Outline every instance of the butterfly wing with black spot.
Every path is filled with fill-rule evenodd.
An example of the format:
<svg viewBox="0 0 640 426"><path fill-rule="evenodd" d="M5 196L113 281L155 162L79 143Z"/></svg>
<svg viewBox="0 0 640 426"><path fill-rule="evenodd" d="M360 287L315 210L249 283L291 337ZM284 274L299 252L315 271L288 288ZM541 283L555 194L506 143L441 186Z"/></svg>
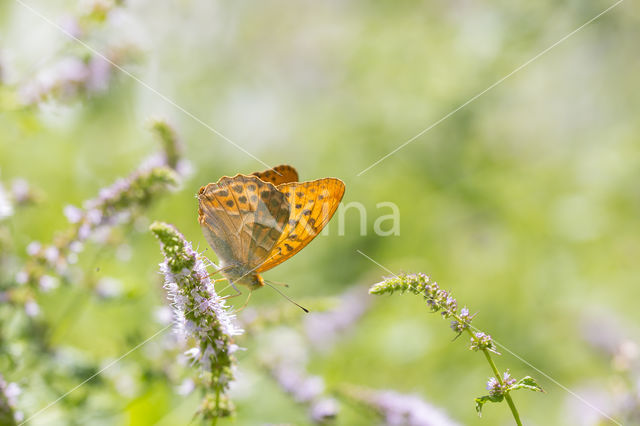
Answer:
<svg viewBox="0 0 640 426"><path fill-rule="evenodd" d="M258 177L265 182L269 182L276 186L285 183L298 182L298 174L296 170L291 166L287 165L280 165L271 169L261 172L256 172L251 174Z"/></svg>
<svg viewBox="0 0 640 426"><path fill-rule="evenodd" d="M262 272L272 268L288 259L305 247L324 227L329 221L335 212L344 194L345 186L341 180L334 178L324 178L313 181L298 183L289 183L280 185L276 188L284 194L290 205L290 212L289 219L284 230L275 245L266 262L257 268L257 272Z"/></svg>
<svg viewBox="0 0 640 426"><path fill-rule="evenodd" d="M267 257L268 253L272 250L285 227L289 216L289 205L283 193L277 190L272 184L265 182L254 176L238 175L234 177L223 177L216 183L209 184L201 188L198 195L199 205L199 220L206 239L217 255L223 267L230 265L243 265L248 270L259 266Z"/></svg>

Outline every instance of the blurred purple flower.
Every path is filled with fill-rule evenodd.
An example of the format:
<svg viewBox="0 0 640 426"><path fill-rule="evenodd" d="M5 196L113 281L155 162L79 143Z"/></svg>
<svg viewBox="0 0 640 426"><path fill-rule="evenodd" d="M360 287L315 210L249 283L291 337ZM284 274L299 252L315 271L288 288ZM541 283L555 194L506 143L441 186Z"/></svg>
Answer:
<svg viewBox="0 0 640 426"><path fill-rule="evenodd" d="M21 412L16 410L17 400L18 396L22 393L20 387L15 383L7 383L4 379L2 375L0 375L0 424L5 425L14 425L23 420L23 415Z"/></svg>
<svg viewBox="0 0 640 426"><path fill-rule="evenodd" d="M37 241L32 241L34 242L29 243L26 248L26 251L29 256L34 256L39 253L42 247L41 243Z"/></svg>
<svg viewBox="0 0 640 426"><path fill-rule="evenodd" d="M74 224L80 222L83 216L83 210L74 206L70 205L66 205L68 206L65 206L63 212L69 223Z"/></svg>
<svg viewBox="0 0 640 426"><path fill-rule="evenodd" d="M86 83L86 87L89 92L99 93L107 91L113 72L113 67L111 63L101 56L93 56L89 61L88 66L89 74Z"/></svg>
<svg viewBox="0 0 640 426"><path fill-rule="evenodd" d="M49 275L44 275L40 277L39 281L39 285L40 289L44 292L48 292L58 287L58 281L56 278Z"/></svg>
<svg viewBox="0 0 640 426"><path fill-rule="evenodd" d="M62 99L68 99L78 94L89 75L89 71L85 63L77 57L67 57L60 60L52 66L39 72L34 79L20 88L19 95L24 103L28 105L36 104L53 95Z"/></svg>
<svg viewBox="0 0 640 426"><path fill-rule="evenodd" d="M318 423L323 423L328 422L336 418L339 411L339 406L336 400L332 398L321 398L313 403L310 409L310 413L312 420Z"/></svg>
<svg viewBox="0 0 640 426"><path fill-rule="evenodd" d="M305 320L305 331L308 338L315 349L325 351L329 350L340 334L345 332L356 323L369 307L370 302L366 288L362 287L354 287L343 294L338 305L334 309L324 312L318 312L309 314Z"/></svg>
<svg viewBox="0 0 640 426"><path fill-rule="evenodd" d="M12 181L11 190L12 196L16 204L22 205L33 201L37 198L34 192L26 180L21 178L17 178Z"/></svg>
<svg viewBox="0 0 640 426"><path fill-rule="evenodd" d="M25 303L24 307L26 315L30 317L34 317L38 316L40 312L40 308L38 304L33 300L29 300Z"/></svg>
<svg viewBox="0 0 640 426"><path fill-rule="evenodd" d="M343 387L342 393L347 397L363 404L374 410L384 418L384 424L395 426L452 426L460 424L448 417L444 411L428 403L418 396L412 395L401 394L394 391L377 391L353 386Z"/></svg>
<svg viewBox="0 0 640 426"><path fill-rule="evenodd" d="M59 22L60 27L69 35L76 38L80 38L82 35L82 28L81 28L77 18L71 15L67 15L62 17Z"/></svg>

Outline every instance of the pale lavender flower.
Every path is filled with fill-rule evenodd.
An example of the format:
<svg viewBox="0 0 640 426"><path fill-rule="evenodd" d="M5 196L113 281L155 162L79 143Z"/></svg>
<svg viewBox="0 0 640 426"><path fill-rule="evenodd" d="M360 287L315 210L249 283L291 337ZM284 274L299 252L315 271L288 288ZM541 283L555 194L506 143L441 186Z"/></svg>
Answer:
<svg viewBox="0 0 640 426"><path fill-rule="evenodd" d="M490 377L487 382L486 388L491 396L500 396L504 395L507 390L516 383L516 379L512 378L508 370L503 373L503 382L502 384L498 381L496 377Z"/></svg>
<svg viewBox="0 0 640 426"><path fill-rule="evenodd" d="M36 197L27 181L21 178L17 178L12 181L11 190L12 196L16 204L23 205L21 204L26 204L34 200Z"/></svg>
<svg viewBox="0 0 640 426"><path fill-rule="evenodd" d="M503 395L503 387L495 377L490 377L487 382L486 387L486 388L491 396Z"/></svg>
<svg viewBox="0 0 640 426"><path fill-rule="evenodd" d="M79 208L72 205L67 205L66 207L65 205L63 212L69 223L74 224L80 222L83 216L83 210Z"/></svg>
<svg viewBox="0 0 640 426"><path fill-rule="evenodd" d="M362 287L356 287L349 290L342 296L338 305L334 309L324 312L315 312L305 317L305 328L306 334L312 345L317 349L324 351L329 350L340 334L345 332L355 324L368 309L370 302L367 296L367 290Z"/></svg>
<svg viewBox="0 0 640 426"><path fill-rule="evenodd" d="M125 179L119 179L112 185L100 191L100 195L94 199L84 202L85 209L81 209L71 206L65 206L64 213L72 224L72 229L61 237L56 238L56 243L48 246L43 247L39 242L33 242L28 245L27 252L31 258L31 265L25 269L30 274L28 282L38 284L40 276L48 270L52 270L64 278L68 273L68 266L77 262L78 258L78 253L82 250L84 242L90 239L101 244L107 243L113 227L119 224L130 222L133 218L132 214L148 204L157 194L171 189L177 185L178 177L173 170L166 167L161 167L144 171L137 171Z"/></svg>
<svg viewBox="0 0 640 426"><path fill-rule="evenodd" d="M76 57L67 57L60 60L49 68L43 70L37 74L35 78L20 89L19 94L23 102L28 105L38 103L53 95L62 99L68 99L78 94L89 75L89 71L85 63L80 59Z"/></svg>
<svg viewBox="0 0 640 426"><path fill-rule="evenodd" d="M24 307L26 315L30 317L34 317L38 316L40 312L40 308L38 304L33 300L29 300L25 303Z"/></svg>
<svg viewBox="0 0 640 426"><path fill-rule="evenodd" d="M69 245L69 250L73 253L80 253L83 249L83 243L79 241L72 241Z"/></svg>
<svg viewBox="0 0 640 426"><path fill-rule="evenodd" d="M483 332L476 332L471 339L470 350L478 351L479 350L488 350L497 354L498 353L496 349L495 345L490 335Z"/></svg>
<svg viewBox="0 0 640 426"><path fill-rule="evenodd" d="M63 16L60 20L59 24L62 29L68 34L73 37L80 38L82 35L82 28L81 28L77 18L68 14L67 16Z"/></svg>
<svg viewBox="0 0 640 426"><path fill-rule="evenodd" d="M312 420L318 423L325 423L335 419L339 411L339 406L336 400L332 398L321 398L313 403L310 408L310 413Z"/></svg>
<svg viewBox="0 0 640 426"><path fill-rule="evenodd" d="M22 270L17 273L16 274L15 279L16 283L22 285L27 283L29 278L29 276L27 272Z"/></svg>
<svg viewBox="0 0 640 426"><path fill-rule="evenodd" d="M509 387L513 386L516 382L516 379L511 376L509 370L508 370L503 373L503 381L505 384L505 386Z"/></svg>
<svg viewBox="0 0 640 426"><path fill-rule="evenodd" d="M113 72L113 67L111 63L104 58L99 56L93 56L88 62L89 75L86 84L86 88L91 92L97 93L104 92L108 89Z"/></svg>
<svg viewBox="0 0 640 426"><path fill-rule="evenodd" d="M384 414L387 424L392 425L425 426L445 426L456 425L457 423L450 419L443 411L428 403L419 397L412 395L404 395L390 391L379 394L375 400L378 406Z"/></svg>
<svg viewBox="0 0 640 426"><path fill-rule="evenodd" d="M34 256L38 254L42 248L42 246L40 242L34 241L30 243L26 246L26 251L29 256Z"/></svg>
<svg viewBox="0 0 640 426"><path fill-rule="evenodd" d="M43 256L50 264L54 265L57 261L59 257L60 254L58 248L54 246L49 246L44 249Z"/></svg>
<svg viewBox="0 0 640 426"><path fill-rule="evenodd" d="M295 401L303 403L309 402L317 398L323 394L325 390L324 380L320 376L305 375L300 371L288 365L281 365L271 370L271 373L278 382L284 391L288 393L293 397Z"/></svg>
<svg viewBox="0 0 640 426"><path fill-rule="evenodd" d="M49 275L44 275L40 277L39 281L39 285L40 289L44 292L48 292L58 287L58 281L56 278Z"/></svg>
<svg viewBox="0 0 640 426"><path fill-rule="evenodd" d="M451 328L460 335L464 331L469 328L474 315L471 315L467 307L463 307L460 311L459 316L458 314L458 319L451 321Z"/></svg>
<svg viewBox="0 0 640 426"><path fill-rule="evenodd" d="M438 408L427 402L418 396L402 394L392 391L377 391L369 389L349 386L344 388L341 393L349 398L366 405L378 413L384 420L384 424L395 426L449 426L460 425L456 421L452 420L442 409Z"/></svg>
<svg viewBox="0 0 640 426"><path fill-rule="evenodd" d="M295 365L295 363L282 362L281 364L275 365L267 365L268 369L270 373L284 391L290 395L296 402L308 405L310 418L317 423L322 423L334 418L338 415L339 407L334 399L326 397L325 392L325 384L323 378L319 376L311 375L306 374L302 366Z"/></svg>

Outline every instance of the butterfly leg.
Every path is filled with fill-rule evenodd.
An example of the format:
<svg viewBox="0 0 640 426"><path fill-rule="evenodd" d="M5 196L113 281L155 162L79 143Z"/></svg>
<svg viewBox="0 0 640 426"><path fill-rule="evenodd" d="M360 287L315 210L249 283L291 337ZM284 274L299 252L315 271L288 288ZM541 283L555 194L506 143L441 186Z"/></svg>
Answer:
<svg viewBox="0 0 640 426"><path fill-rule="evenodd" d="M209 274L208 277L211 278L217 274L221 273L233 267L233 265L231 265L226 267L220 268L218 269Z"/></svg>
<svg viewBox="0 0 640 426"><path fill-rule="evenodd" d="M225 300L233 298L241 295L242 293L234 284L233 282L230 282L228 286L224 288L221 292L225 290L230 287L232 287L236 292L236 294L233 294L222 297L223 300Z"/></svg>
<svg viewBox="0 0 640 426"><path fill-rule="evenodd" d="M253 292L254 291L250 291L245 302L242 307L234 311L234 314L238 314L236 313L240 312L246 308L248 304L250 299Z"/></svg>

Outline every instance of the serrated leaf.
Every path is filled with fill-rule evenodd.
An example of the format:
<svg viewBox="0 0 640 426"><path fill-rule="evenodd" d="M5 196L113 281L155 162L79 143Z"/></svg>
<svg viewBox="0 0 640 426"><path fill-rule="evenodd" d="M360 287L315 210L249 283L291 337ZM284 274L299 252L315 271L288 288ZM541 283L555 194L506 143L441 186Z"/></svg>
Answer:
<svg viewBox="0 0 640 426"><path fill-rule="evenodd" d="M488 395L486 395L481 397L475 398L476 408L478 414L480 418L482 414L482 408L485 403L490 402L495 402L493 403L501 402L503 399L503 395L498 395L494 396Z"/></svg>
<svg viewBox="0 0 640 426"><path fill-rule="evenodd" d="M510 387L510 391L514 390L523 389L527 389L532 391L541 392L545 393L542 388L536 381L536 380L529 376L526 376L518 381L517 383Z"/></svg>

